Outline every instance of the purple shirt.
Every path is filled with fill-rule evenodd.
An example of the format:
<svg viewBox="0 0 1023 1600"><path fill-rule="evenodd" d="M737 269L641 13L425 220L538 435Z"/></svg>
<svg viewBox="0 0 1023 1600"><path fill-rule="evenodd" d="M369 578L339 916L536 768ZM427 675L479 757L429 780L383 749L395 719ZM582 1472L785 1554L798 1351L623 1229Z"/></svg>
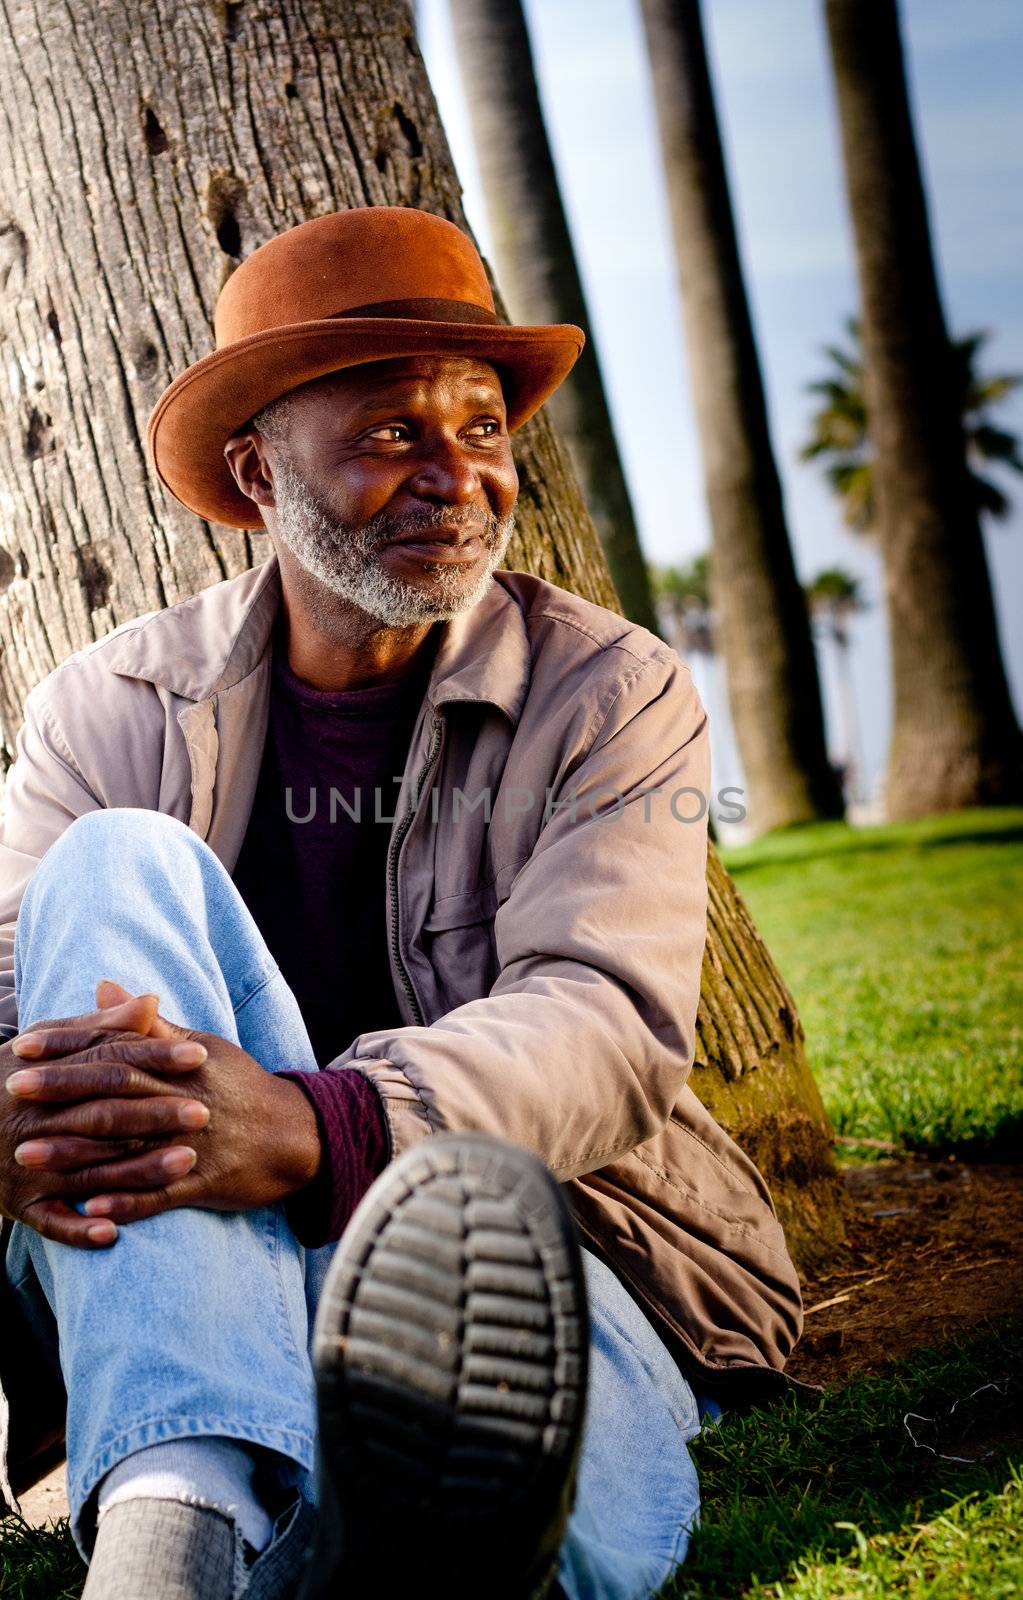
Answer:
<svg viewBox="0 0 1023 1600"><path fill-rule="evenodd" d="M391 980L387 948L386 875L391 823L411 739L439 636L427 640L411 674L394 682L344 692L320 691L295 676L289 665L281 620L274 633L268 731L251 815L233 879L298 1001L319 1065L342 1053L359 1032L399 1025L402 1021ZM382 1103L371 1083L355 1068L280 1073L303 1088L316 1113L324 1154L318 1179L289 1203L289 1218L302 1244L315 1245L339 1238L354 1207L389 1157L389 1141Z"/></svg>

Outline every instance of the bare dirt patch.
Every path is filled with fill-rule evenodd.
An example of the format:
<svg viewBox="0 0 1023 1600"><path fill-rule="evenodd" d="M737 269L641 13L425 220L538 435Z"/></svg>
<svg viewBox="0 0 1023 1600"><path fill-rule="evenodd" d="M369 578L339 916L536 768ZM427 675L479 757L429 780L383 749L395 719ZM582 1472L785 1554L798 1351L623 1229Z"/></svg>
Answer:
<svg viewBox="0 0 1023 1600"><path fill-rule="evenodd" d="M955 1161L914 1160L845 1168L844 1178L854 1210L845 1261L803 1283L806 1329L786 1369L796 1378L817 1384L842 1381L857 1371L876 1372L893 1360L967 1329L1023 1312L1023 1167L1011 1165L969 1165Z"/></svg>
<svg viewBox="0 0 1023 1600"><path fill-rule="evenodd" d="M69 1514L66 1491L66 1466L62 1463L37 1485L22 1494L20 1501L22 1515L29 1524L41 1527Z"/></svg>

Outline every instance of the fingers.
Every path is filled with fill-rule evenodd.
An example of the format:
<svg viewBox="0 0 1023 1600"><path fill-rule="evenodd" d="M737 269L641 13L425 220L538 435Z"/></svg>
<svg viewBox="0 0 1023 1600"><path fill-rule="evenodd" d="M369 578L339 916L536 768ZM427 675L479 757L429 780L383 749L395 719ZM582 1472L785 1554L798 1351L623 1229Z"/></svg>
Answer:
<svg viewBox="0 0 1023 1600"><path fill-rule="evenodd" d="M153 1191L99 1193L86 1202L85 1208L90 1218L104 1220L118 1225L137 1221L177 1207L202 1204L202 1182L197 1176L190 1176L181 1181Z"/></svg>
<svg viewBox="0 0 1023 1600"><path fill-rule="evenodd" d="M88 1029L97 1029L102 1033L127 1029L142 1034L146 1034L157 1014L158 998L154 993L130 998L124 1002L75 1017L39 1020L22 1029L19 1038L37 1031L78 1026ZM12 1041L12 1049L18 1041Z"/></svg>
<svg viewBox="0 0 1023 1600"><path fill-rule="evenodd" d="M79 1101L97 1097L166 1096L169 1091L166 1079L192 1072L202 1061L194 1059L183 1062L170 1053L176 1050L187 1050L194 1058L200 1050L205 1060L205 1048L192 1041L185 1043L167 1041L139 1042L133 1045L117 1043L108 1046L93 1060L91 1051L76 1059L40 1063L9 1074L5 1085L7 1092L18 1099L32 1103L53 1103Z"/></svg>
<svg viewBox="0 0 1023 1600"><path fill-rule="evenodd" d="M25 1208L22 1220L45 1238L79 1248L94 1249L106 1247L115 1242L118 1230L111 1220L80 1215L64 1200L47 1198L34 1201Z"/></svg>
<svg viewBox="0 0 1023 1600"><path fill-rule="evenodd" d="M122 1157L136 1154L161 1134L173 1136L204 1127L209 1121L209 1110L199 1102L175 1100L89 1102L80 1107L74 1107L54 1125L54 1116L15 1147L14 1158L17 1164L32 1171L68 1172L112 1162ZM80 1133L68 1129L69 1123L89 1131ZM158 1108L159 1116L142 1115Z"/></svg>
<svg viewBox="0 0 1023 1600"><path fill-rule="evenodd" d="M123 1003L133 998L129 990L112 980L104 979L96 987L97 1005L103 1010ZM181 1037L182 1030L156 1013L147 1029L139 1028L138 1031L145 1032L154 1037ZM141 998L157 1000L157 996L146 996Z"/></svg>
<svg viewBox="0 0 1023 1600"><path fill-rule="evenodd" d="M196 1166L197 1152L190 1147L177 1145L168 1149L149 1152L120 1161L108 1162L99 1167L76 1174L74 1179L76 1191L80 1194L86 1190L94 1197L98 1191L162 1190L185 1176Z"/></svg>
<svg viewBox="0 0 1023 1600"><path fill-rule="evenodd" d="M207 1059L207 1050L197 1038L165 1037L151 1038L128 1032L112 1033L91 1025L40 1027L18 1036L10 1045L14 1054L31 1062L92 1054L107 1059L130 1061L151 1070L160 1070L171 1073L191 1070Z"/></svg>
<svg viewBox="0 0 1023 1600"><path fill-rule="evenodd" d="M56 1173L76 1171L80 1169L94 1169L103 1163L132 1154L138 1145L130 1142L113 1143L77 1137L51 1136L46 1138L26 1141L16 1147L14 1153L15 1162L26 1169Z"/></svg>
<svg viewBox="0 0 1023 1600"><path fill-rule="evenodd" d="M102 1010L108 1009L139 997L132 995L131 991L113 980L103 978L96 986L96 996L97 1006Z"/></svg>
<svg viewBox="0 0 1023 1600"><path fill-rule="evenodd" d="M36 1024L33 1028L18 1035L10 1044L13 1054L28 1061L50 1057L58 1057L82 1052L111 1043L127 1030L102 1027L83 1020L65 1024ZM142 1035L128 1034L129 1039Z"/></svg>
<svg viewBox="0 0 1023 1600"><path fill-rule="evenodd" d="M91 1063L79 1066L51 1065L19 1070L8 1077L5 1085L7 1093L19 1100L31 1103L57 1103L78 1101L94 1097L136 1097L146 1095L165 1095L168 1089L165 1082L125 1063Z"/></svg>
<svg viewBox="0 0 1023 1600"><path fill-rule="evenodd" d="M183 1131L195 1131L207 1126L210 1120L209 1109L199 1100L165 1095L132 1099L93 1099L64 1107L42 1109L37 1113L28 1113L19 1125L20 1136L33 1142L51 1141L57 1136L76 1136L92 1140L119 1142L179 1134ZM107 1156L113 1153L108 1147Z"/></svg>
<svg viewBox="0 0 1023 1600"><path fill-rule="evenodd" d="M188 1146L175 1145L115 1160L101 1159L90 1164L76 1163L64 1169L35 1165L33 1183L43 1192L41 1198L49 1198L48 1190L58 1190L61 1197L71 1199L122 1190L153 1190L166 1188L189 1173L196 1164L197 1152ZM48 1141L54 1149L67 1147L58 1141ZM69 1141L73 1155L73 1148L80 1141Z"/></svg>

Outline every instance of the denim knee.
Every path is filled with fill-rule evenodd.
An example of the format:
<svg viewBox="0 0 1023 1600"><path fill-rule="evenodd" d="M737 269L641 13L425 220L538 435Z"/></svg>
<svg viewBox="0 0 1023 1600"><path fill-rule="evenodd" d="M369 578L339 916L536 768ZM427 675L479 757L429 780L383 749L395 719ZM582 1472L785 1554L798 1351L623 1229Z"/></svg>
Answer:
<svg viewBox="0 0 1023 1600"><path fill-rule="evenodd" d="M264 1007L262 1021L289 1034L304 1031L296 1000L285 987L272 953L224 864L209 845L177 818L144 808L110 808L90 812L72 822L48 850L29 881L15 928L14 977L19 1014L49 1017L85 1014L95 1010L95 983L108 976L135 993L158 993L166 1020L241 1042L237 1015L254 995L276 979L275 1006ZM253 1019L244 1032L258 1048L265 1048Z"/></svg>
<svg viewBox="0 0 1023 1600"><path fill-rule="evenodd" d="M29 880L19 910L18 923L23 932L31 920L37 899L52 889L66 897L69 890L90 895L94 902L100 902L107 881L119 889L135 874L150 883L158 869L162 882L182 888L189 883L195 891L209 877L208 868L219 863L210 848L187 825L170 815L142 808L101 808L77 817L47 850Z"/></svg>
<svg viewBox="0 0 1023 1600"><path fill-rule="evenodd" d="M185 849L194 854L209 848L185 823L168 814L144 808L112 807L85 813L74 820L47 850L29 883L29 890L44 867L50 872L59 864L63 875L88 861L92 864L107 859L121 874L133 853L152 859L154 851L162 856L164 852Z"/></svg>
<svg viewBox="0 0 1023 1600"><path fill-rule="evenodd" d="M208 845L182 822L166 814L142 808L101 808L76 818L47 850L26 885L17 919L14 946L15 989L20 1001L26 969L32 972L37 982L52 979L55 950L65 965L82 953L83 917L132 943L131 929L138 924L144 944L154 907L166 918L178 941L188 937L185 924L193 925L196 936L208 929L213 911L224 904L223 890L230 887L230 878Z"/></svg>

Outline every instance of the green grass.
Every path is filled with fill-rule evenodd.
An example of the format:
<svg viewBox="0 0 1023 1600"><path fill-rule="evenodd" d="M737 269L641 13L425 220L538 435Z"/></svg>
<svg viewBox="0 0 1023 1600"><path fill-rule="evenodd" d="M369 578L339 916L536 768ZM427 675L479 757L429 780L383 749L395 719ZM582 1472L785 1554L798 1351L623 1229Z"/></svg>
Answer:
<svg viewBox="0 0 1023 1600"><path fill-rule="evenodd" d="M662 1592L663 1600L716 1600L748 1593L754 1599L815 1600L894 1594L917 1598L1020 1593L1021 1483L1013 1464L1023 1462L1023 1326L1022 1322L914 1355L879 1376L862 1377L808 1401L794 1396L705 1428L694 1448L703 1492L702 1519L681 1572ZM917 1439L947 1454L971 1456L993 1446L994 1454L971 1465L943 1460L914 1444L903 1421L906 1411L943 1419L959 1399L954 1421L967 1420L965 1440L948 1420L936 1430L914 1423ZM1006 1391L965 1398L994 1380Z"/></svg>
<svg viewBox="0 0 1023 1600"><path fill-rule="evenodd" d="M77 1600L84 1582L85 1570L71 1539L67 1519L62 1519L45 1528L32 1528L16 1519L11 1518L0 1521L0 1593L4 1600Z"/></svg>
<svg viewBox="0 0 1023 1600"><path fill-rule="evenodd" d="M1023 1481L1017 1468L1010 1468L1010 1481L1001 1494L970 1496L951 1505L944 1514L898 1534L869 1541L860 1536L855 1556L845 1564L804 1562L792 1582L753 1591L763 1595L789 1596L791 1600L857 1600L861 1597L905 1596L909 1600L957 1600L963 1596L984 1596L986 1600L1015 1600L1023 1591Z"/></svg>
<svg viewBox="0 0 1023 1600"><path fill-rule="evenodd" d="M1015 1155L1023 1128L1023 809L960 812L913 823L858 829L839 823L795 827L748 846L721 852L795 998L806 1033L808 1054L838 1132L848 1137L888 1140L909 1150L993 1157Z"/></svg>

